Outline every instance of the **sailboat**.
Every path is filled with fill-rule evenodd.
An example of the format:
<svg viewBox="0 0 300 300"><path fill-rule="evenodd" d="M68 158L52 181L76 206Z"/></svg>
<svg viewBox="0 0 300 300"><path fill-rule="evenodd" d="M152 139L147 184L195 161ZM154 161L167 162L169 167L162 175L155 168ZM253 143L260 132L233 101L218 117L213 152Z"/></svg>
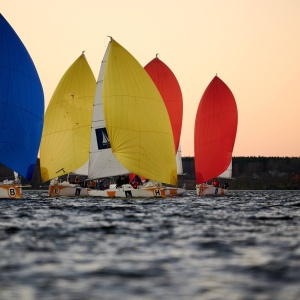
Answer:
<svg viewBox="0 0 300 300"><path fill-rule="evenodd" d="M194 140L194 152L196 179L196 191L197 195L226 195L227 187L219 184L217 177L222 176L231 176L231 171L232 154L235 142L238 120L238 114L236 102L233 94L227 85L216 75L207 87L203 94L198 107L195 123ZM213 184L209 184L208 181L213 181Z"/></svg>
<svg viewBox="0 0 300 300"><path fill-rule="evenodd" d="M44 107L44 98L43 89L35 66L26 48L19 37L11 26L4 17L0 13L0 38L1 42L0 53L0 158L1 163L10 169L15 173L15 178L11 180L5 180L0 183L0 198L9 198L18 199L22 198L22 186L20 182L19 175L20 175L30 182L34 173L43 125Z"/></svg>
<svg viewBox="0 0 300 300"><path fill-rule="evenodd" d="M102 190L97 189L88 191L90 196L111 197L163 197L172 195L173 190L166 189L160 182L176 186L177 182L177 172L172 128L164 102L155 85L145 70L131 54L111 37L102 61L98 79L95 100L91 136L91 143L89 167L89 179L97 179L117 175L133 173L149 180L158 182L156 186L141 185L135 189L128 183L118 187L113 183L108 189Z"/></svg>
<svg viewBox="0 0 300 300"><path fill-rule="evenodd" d="M63 175L68 175L71 173L83 175L87 176L88 172L87 169L89 157L91 121L92 121L93 104L96 86L96 80L83 52L75 61L74 61L61 78L53 94L46 111L40 151L40 158L41 178L43 183L50 180L49 191L49 196L88 196L87 188L75 182L63 181L61 182L59 178Z"/></svg>
<svg viewBox="0 0 300 300"><path fill-rule="evenodd" d="M176 77L170 68L163 62L158 58L158 54L156 54L156 57L147 64L144 68L154 82L162 97L166 106L170 120L172 128L176 156L177 172L178 175L183 175L182 161L181 154L180 139L182 126L183 110L183 99L181 90L180 86ZM182 194L182 191L179 193Z"/></svg>

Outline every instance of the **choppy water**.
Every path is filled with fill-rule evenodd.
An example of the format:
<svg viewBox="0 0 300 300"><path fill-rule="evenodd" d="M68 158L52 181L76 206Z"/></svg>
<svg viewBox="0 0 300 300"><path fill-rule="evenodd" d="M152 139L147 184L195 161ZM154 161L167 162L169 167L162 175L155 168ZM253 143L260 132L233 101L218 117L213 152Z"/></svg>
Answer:
<svg viewBox="0 0 300 300"><path fill-rule="evenodd" d="M296 300L300 299L300 191L231 191L228 196L220 198L197 198L194 191L190 191L184 197L168 199L101 200L92 198L67 199L46 197L46 192L24 191L25 200L0 200L0 299L52 299L69 299L73 300L92 299L191 299L212 300L221 299L266 300Z"/></svg>

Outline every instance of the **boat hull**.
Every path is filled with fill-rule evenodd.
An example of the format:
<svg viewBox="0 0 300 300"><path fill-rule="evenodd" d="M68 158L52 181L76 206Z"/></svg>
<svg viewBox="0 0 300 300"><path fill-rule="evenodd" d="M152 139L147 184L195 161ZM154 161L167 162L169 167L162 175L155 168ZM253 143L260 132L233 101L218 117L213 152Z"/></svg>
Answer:
<svg viewBox="0 0 300 300"><path fill-rule="evenodd" d="M167 197L177 196L181 196L182 195L186 192L186 189L182 188L181 188L165 187L165 193Z"/></svg>
<svg viewBox="0 0 300 300"><path fill-rule="evenodd" d="M130 184L125 184L121 187L117 188L115 184L112 184L109 189L102 190L94 189L90 189L84 188L79 185L73 184L69 184L66 182L61 183L51 183L49 186L49 196L52 197L85 197L89 196L93 197L114 198L125 198L129 197L140 198L162 198L167 197L180 196L184 194L186 190L182 188L168 187L161 186L157 187L154 186L148 187L141 186L137 188L133 188Z"/></svg>
<svg viewBox="0 0 300 300"><path fill-rule="evenodd" d="M49 196L54 197L59 197L63 196L68 197L84 197L88 196L88 189L86 188L84 188L78 185L72 184L68 185L56 184L50 184L49 187Z"/></svg>
<svg viewBox="0 0 300 300"><path fill-rule="evenodd" d="M22 187L18 184L1 184L0 187L0 199L21 199L22 197Z"/></svg>
<svg viewBox="0 0 300 300"><path fill-rule="evenodd" d="M164 187L165 186L157 187L144 187L142 186L135 189L130 184L126 184L121 187L111 187L105 190L89 190L88 192L91 197L117 198L163 198L168 197L179 196L184 194L186 190L182 188Z"/></svg>
<svg viewBox="0 0 300 300"><path fill-rule="evenodd" d="M224 195L227 193L227 189L225 189L221 187L216 187L212 185L206 184L197 184L196 187L196 192L198 196L214 196L212 195L220 196Z"/></svg>

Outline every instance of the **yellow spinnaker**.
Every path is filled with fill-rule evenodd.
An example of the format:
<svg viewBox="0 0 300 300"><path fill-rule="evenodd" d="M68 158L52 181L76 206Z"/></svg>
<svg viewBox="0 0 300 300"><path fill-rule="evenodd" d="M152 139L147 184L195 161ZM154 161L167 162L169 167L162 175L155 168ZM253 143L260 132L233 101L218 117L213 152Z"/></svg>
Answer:
<svg viewBox="0 0 300 300"><path fill-rule="evenodd" d="M89 158L90 136L91 124L93 107L96 85L96 79L83 53L69 68L62 77L51 99L46 111L40 150L40 157L41 177L43 182L73 171L79 168L87 162Z"/></svg>
<svg viewBox="0 0 300 300"><path fill-rule="evenodd" d="M174 185L177 185L177 174L173 135L168 113L163 100L155 85L145 70L130 53L115 41L111 40L110 49L105 69L103 87L103 107L107 130L113 153L122 164L129 170L145 178Z"/></svg>

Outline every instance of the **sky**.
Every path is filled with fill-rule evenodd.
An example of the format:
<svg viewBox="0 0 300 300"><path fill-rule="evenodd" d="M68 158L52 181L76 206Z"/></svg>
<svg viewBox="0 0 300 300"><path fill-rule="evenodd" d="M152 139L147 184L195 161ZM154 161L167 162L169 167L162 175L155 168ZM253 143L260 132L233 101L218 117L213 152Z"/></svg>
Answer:
<svg viewBox="0 0 300 300"><path fill-rule="evenodd" d="M172 70L180 85L183 97L183 120L181 138L182 157L194 156L194 123L199 102L205 89L216 74L228 85L235 97L238 109L238 127L233 156L257 156L300 157L300 0L294 0L141 0L117 0L104 2L100 0L53 0L49 1L37 0L1 0L0 11L19 36L30 54L38 71L44 90L46 108L59 81L68 68L81 54L83 50L96 78L100 69L100 64L111 36L134 56L143 67L157 55Z"/></svg>

